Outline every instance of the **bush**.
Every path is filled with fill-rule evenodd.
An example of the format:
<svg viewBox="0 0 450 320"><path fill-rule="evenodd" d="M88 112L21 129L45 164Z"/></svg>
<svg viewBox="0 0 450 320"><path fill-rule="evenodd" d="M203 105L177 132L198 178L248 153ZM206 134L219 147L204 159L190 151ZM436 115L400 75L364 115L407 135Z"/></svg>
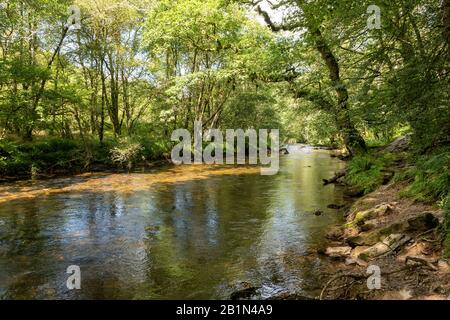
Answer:
<svg viewBox="0 0 450 320"><path fill-rule="evenodd" d="M53 172L54 170L75 171L81 168L84 157L83 150L80 144L72 140L53 138L50 139L45 139L27 143L21 143L14 141L2 141L0 144L0 175L4 176L29 177L39 172Z"/></svg>
<svg viewBox="0 0 450 320"><path fill-rule="evenodd" d="M349 162L346 178L347 183L361 190L366 194L375 190L379 186L381 185L384 179L384 171L387 166L389 166L393 159L393 154L372 154L369 153L356 156Z"/></svg>
<svg viewBox="0 0 450 320"><path fill-rule="evenodd" d="M394 178L398 181L402 180L411 182L411 184L401 192L401 195L413 198L420 201L432 202L439 201L443 202L446 197L448 196L450 187L450 157L448 152L437 152L431 155L426 155L418 156L414 159L412 159L415 164L415 166L401 172Z"/></svg>
<svg viewBox="0 0 450 320"><path fill-rule="evenodd" d="M127 166L128 170L130 170L140 154L143 148L141 144L129 138L123 138L119 140L118 145L114 147L110 150L111 160L116 163L123 167L125 165Z"/></svg>

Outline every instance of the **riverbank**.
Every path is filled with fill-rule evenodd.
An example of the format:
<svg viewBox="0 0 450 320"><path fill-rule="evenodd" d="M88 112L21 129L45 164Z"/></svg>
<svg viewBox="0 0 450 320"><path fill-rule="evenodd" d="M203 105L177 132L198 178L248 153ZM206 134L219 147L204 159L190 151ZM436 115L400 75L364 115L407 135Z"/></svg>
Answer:
<svg viewBox="0 0 450 320"><path fill-rule="evenodd" d="M412 182L393 178L405 170L406 162L404 156L398 156L399 146L391 145L380 151L379 157L396 156L387 169L380 170L381 186L359 198L345 213L346 221L344 225L334 228L328 232L329 245L323 253L330 259L330 263L340 272L328 277L320 295L320 299L399 299L403 300L414 299L450 299L450 275L445 245L446 231L444 210L432 201L419 201L415 197L407 196L406 190L410 189ZM378 285L375 277L378 271L381 276L381 281ZM404 144L400 151L404 152Z"/></svg>

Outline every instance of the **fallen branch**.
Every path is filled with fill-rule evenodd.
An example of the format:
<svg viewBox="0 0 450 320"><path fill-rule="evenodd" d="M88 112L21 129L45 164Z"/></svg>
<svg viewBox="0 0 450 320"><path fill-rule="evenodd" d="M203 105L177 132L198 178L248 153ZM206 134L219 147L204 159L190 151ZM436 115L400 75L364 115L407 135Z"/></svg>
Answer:
<svg viewBox="0 0 450 320"><path fill-rule="evenodd" d="M407 256L405 259L405 264L407 264L409 260L410 261L416 262L431 269L432 270L436 271L439 269L430 262L423 258L415 256Z"/></svg>
<svg viewBox="0 0 450 320"><path fill-rule="evenodd" d="M346 175L346 171L347 170L343 169L336 172L335 171L335 176L329 179L323 179L323 184L326 185L333 183L336 183L337 181L338 180Z"/></svg>

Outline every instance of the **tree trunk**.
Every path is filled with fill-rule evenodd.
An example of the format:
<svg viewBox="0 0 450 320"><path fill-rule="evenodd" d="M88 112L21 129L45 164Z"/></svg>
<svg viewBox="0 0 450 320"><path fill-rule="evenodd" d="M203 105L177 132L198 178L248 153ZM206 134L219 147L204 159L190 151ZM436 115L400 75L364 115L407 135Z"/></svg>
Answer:
<svg viewBox="0 0 450 320"><path fill-rule="evenodd" d="M345 85L341 80L340 75L340 69L336 58L327 44L320 30L318 28L310 31L315 39L315 44L316 48L320 53L327 66L329 73L329 77L337 96L336 120L340 131L344 138L345 145L351 155L365 150L366 148L365 141L354 126L350 118L348 104L348 91Z"/></svg>

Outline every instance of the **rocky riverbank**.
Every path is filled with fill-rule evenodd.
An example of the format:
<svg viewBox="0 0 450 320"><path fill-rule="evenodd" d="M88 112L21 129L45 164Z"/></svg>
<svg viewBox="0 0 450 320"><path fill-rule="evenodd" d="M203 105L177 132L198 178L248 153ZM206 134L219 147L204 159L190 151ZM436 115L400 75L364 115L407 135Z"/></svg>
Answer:
<svg viewBox="0 0 450 320"><path fill-rule="evenodd" d="M434 204L416 201L411 198L401 196L408 182L395 182L394 175L406 166L404 152L408 149L409 135L398 139L389 145L376 151L378 156L393 155L395 159L389 166L380 171L380 187L365 195L363 190L351 186L346 183L347 170L340 170L332 177L323 181L324 185L332 183L346 186L348 195L352 200L346 205L331 204L327 207L337 210L337 214L345 214L345 224L331 228L327 234L327 247L318 249L315 255L324 257L326 266L317 271L321 276L323 284L319 294L307 297L293 293L286 293L269 297L269 299L378 299L395 300L424 299L450 299L450 275L449 264L444 254L444 212ZM233 293L232 298L258 298L256 287L248 286ZM336 157L341 154L331 154Z"/></svg>
<svg viewBox="0 0 450 320"><path fill-rule="evenodd" d="M323 299L450 299L450 276L448 262L444 256L443 242L445 233L443 229L444 213L434 205L416 201L413 199L401 196L401 191L405 189L407 183L391 181L392 176L404 163L400 159L387 171L390 176L383 180L383 185L374 191L358 199L345 213L346 223L333 229L328 232L329 245L323 253L335 264L336 274L328 278L319 298ZM386 153L395 153L404 152L408 146L408 136L397 140L380 151ZM374 289L368 282L373 281L379 272L381 282Z"/></svg>
<svg viewBox="0 0 450 320"><path fill-rule="evenodd" d="M322 291L321 298L344 299L448 299L450 294L450 278L448 262L443 258L443 252L440 226L443 219L443 212L430 205L415 202L410 199L400 197L399 192L402 186L398 184L389 184L357 200L346 213L346 223L342 226L334 228L327 235L330 242L324 253L333 261L338 272L334 276L329 278ZM377 289L369 289L367 282L374 272L367 272L369 266L378 266L381 273L381 286Z"/></svg>

